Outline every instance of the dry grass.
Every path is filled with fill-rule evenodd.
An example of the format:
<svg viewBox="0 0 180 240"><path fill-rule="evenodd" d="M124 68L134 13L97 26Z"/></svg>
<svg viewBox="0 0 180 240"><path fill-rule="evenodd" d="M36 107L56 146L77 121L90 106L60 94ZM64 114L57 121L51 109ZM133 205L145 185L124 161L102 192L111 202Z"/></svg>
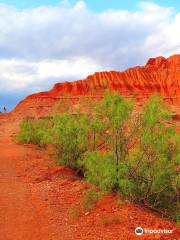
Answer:
<svg viewBox="0 0 180 240"><path fill-rule="evenodd" d="M78 218L80 216L80 212L77 208L73 207L71 207L68 211L68 215L72 218Z"/></svg>
<svg viewBox="0 0 180 240"><path fill-rule="evenodd" d="M94 188L93 188L86 190L86 191L81 200L81 205L85 211L89 211L94 208L96 203L100 197L101 195L101 194L97 192Z"/></svg>
<svg viewBox="0 0 180 240"><path fill-rule="evenodd" d="M122 221L121 217L118 215L115 215L111 216L103 216L101 219L102 224L105 226L113 225L120 224Z"/></svg>

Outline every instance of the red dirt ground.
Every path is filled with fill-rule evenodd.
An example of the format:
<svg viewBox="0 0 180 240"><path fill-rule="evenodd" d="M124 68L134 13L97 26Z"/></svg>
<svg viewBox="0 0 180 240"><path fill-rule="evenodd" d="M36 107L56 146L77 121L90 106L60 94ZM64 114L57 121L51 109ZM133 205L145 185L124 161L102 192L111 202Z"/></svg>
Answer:
<svg viewBox="0 0 180 240"><path fill-rule="evenodd" d="M11 121L6 118L0 120L0 240L77 240L109 240L160 239L180 239L180 229L172 222L161 218L156 214L149 211L138 206L133 205L126 201L120 206L117 205L117 200L116 196L112 195L107 196L98 201L95 208L88 212L81 211L79 217L73 217L69 212L70 209L78 208L80 199L83 193L90 185L83 180L73 177L73 173L68 169L52 166L50 159L50 150L41 150L31 145L23 145L16 142L14 137L18 130L17 123ZM173 234L159 235L149 235L135 236L134 229L138 226L151 229L173 229ZM114 218L115 221L109 220Z"/></svg>

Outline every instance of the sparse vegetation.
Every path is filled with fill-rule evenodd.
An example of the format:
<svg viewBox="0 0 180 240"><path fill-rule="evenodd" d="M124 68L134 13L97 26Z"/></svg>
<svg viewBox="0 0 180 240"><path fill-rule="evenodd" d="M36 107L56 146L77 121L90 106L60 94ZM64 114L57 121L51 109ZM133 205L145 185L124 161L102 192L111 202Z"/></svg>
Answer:
<svg viewBox="0 0 180 240"><path fill-rule="evenodd" d="M123 198L119 196L117 200L117 204L118 208L122 208L123 207L125 203L125 199L121 199Z"/></svg>
<svg viewBox="0 0 180 240"><path fill-rule="evenodd" d="M122 221L121 217L118 215L113 215L111 216L102 216L101 221L104 226L109 226L115 224L115 225L121 223Z"/></svg>
<svg viewBox="0 0 180 240"><path fill-rule="evenodd" d="M167 123L171 118L171 114L159 96L152 96L144 106L140 113L135 113L133 102L120 96L116 93L111 94L106 94L103 100L99 102L95 106L92 104L90 113L82 113L80 109L76 109L72 112L63 113L55 116L48 120L24 120L21 124L21 130L18 138L23 142L36 144L40 146L50 143L55 145L58 164L65 165L75 169L81 169L86 179L104 191L108 192L115 191L132 201L142 204L177 219L179 215L179 194L180 178L177 169L180 164L180 136ZM98 193L90 190L86 194L83 204L85 209L91 209L98 198Z"/></svg>
<svg viewBox="0 0 180 240"><path fill-rule="evenodd" d="M86 126L88 125L88 121L87 116L86 116L79 113L77 115L73 115L67 114L57 115L53 117L53 126L52 130L53 134L51 138L51 143L55 144L57 153L58 161L59 164L65 165L74 169L78 169L78 161L82 160L84 154L87 150L87 144L88 144L86 136Z"/></svg>
<svg viewBox="0 0 180 240"><path fill-rule="evenodd" d="M72 218L76 218L80 217L80 212L77 208L73 207L71 207L68 211L68 215Z"/></svg>
<svg viewBox="0 0 180 240"><path fill-rule="evenodd" d="M85 211L89 211L93 208L94 208L95 205L97 201L100 197L100 193L95 190L97 189L91 188L87 190L86 191L84 195L81 200L81 204L83 208Z"/></svg>
<svg viewBox="0 0 180 240"><path fill-rule="evenodd" d="M18 138L21 142L29 144L30 143L38 145L39 147L43 147L44 146L48 143L50 143L49 140L51 124L50 120L44 119L39 120L33 119L29 119L27 118L22 121L20 125L21 130L18 136Z"/></svg>

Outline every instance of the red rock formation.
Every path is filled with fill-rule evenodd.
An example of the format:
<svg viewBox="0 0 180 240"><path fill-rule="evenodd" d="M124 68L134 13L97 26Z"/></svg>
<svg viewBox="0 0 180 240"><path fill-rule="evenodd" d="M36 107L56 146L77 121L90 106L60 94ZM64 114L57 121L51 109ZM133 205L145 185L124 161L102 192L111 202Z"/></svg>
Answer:
<svg viewBox="0 0 180 240"><path fill-rule="evenodd" d="M177 106L180 102L180 55L175 55L168 58L160 57L149 59L145 66L139 66L132 68L130 68L123 72L109 71L111 72L98 72L89 76L84 80L60 83L55 84L52 90L31 95L24 100L20 102L14 110L13 113L22 113L22 115L38 116L42 116L50 114L53 105L61 98L63 98L73 104L79 96L86 96L95 98L101 96L104 91L108 89L117 91L124 96L134 96L138 101L142 101L153 93L158 92L170 103Z"/></svg>

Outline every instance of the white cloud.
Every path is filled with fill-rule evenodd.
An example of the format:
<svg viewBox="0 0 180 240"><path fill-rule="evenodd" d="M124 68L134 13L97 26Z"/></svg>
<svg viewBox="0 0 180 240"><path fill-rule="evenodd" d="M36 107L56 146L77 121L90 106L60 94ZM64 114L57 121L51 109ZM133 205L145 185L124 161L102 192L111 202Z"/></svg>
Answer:
<svg viewBox="0 0 180 240"><path fill-rule="evenodd" d="M168 8L149 2L140 2L137 11L132 12L123 10L113 9L98 13L91 12L83 1L79 1L74 6L70 5L68 1L64 1L58 6L43 6L32 9L20 10L4 5L0 5L0 92L4 92L4 87L14 90L29 92L50 87L54 81L73 80L77 78L82 78L89 74L99 70L111 69L118 70L135 65L144 64L145 60L149 57L160 55L166 56L180 52L180 13L176 13L172 8Z"/></svg>
<svg viewBox="0 0 180 240"><path fill-rule="evenodd" d="M0 60L0 85L2 90L14 88L12 89L16 90L20 90L29 86L30 86L36 89L39 85L44 84L45 87L53 82L57 82L57 79L68 79L73 80L74 77L79 78L79 79L84 78L89 74L100 69L100 66L94 62L90 59L84 58L79 59L61 60L49 60L35 61L37 62L16 59L6 60ZM48 83L45 81L48 79Z"/></svg>

